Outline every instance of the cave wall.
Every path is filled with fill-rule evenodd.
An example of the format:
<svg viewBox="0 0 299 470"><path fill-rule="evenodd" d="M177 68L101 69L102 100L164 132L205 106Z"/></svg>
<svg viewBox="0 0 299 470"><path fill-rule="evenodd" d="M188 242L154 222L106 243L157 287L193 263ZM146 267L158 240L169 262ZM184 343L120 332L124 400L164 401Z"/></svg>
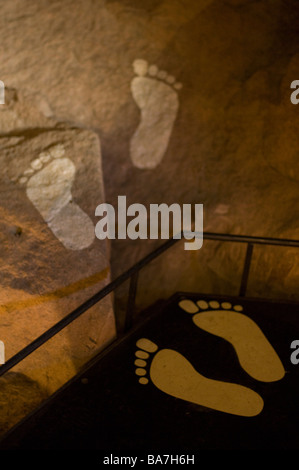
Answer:
<svg viewBox="0 0 299 470"><path fill-rule="evenodd" d="M2 255L5 266L1 289L2 305L44 296L105 270L105 276L80 295L43 303L44 328L110 279L107 246L97 239L75 254L63 242L70 236L46 220L48 208L27 190L31 174L24 174L37 159L35 172L41 174L40 162L57 144L68 153L61 158L73 161L76 176L67 178L68 193L72 193L74 202L86 215L78 219L86 229L90 220L95 224L94 208L105 200L116 207L118 195L126 195L128 205L137 202L148 206L152 203L204 204L204 231L298 239L298 108L290 102L290 83L299 78L298 3L294 0L265 0L259 3L248 0L95 0L55 1L14 0L1 5L1 79L6 85L6 105L0 105L2 189L1 193ZM204 241L203 248L196 252L186 252L180 243L141 275L138 301L141 306L178 289L233 294L238 293L244 246ZM298 256L293 249L268 248L255 250L248 295L298 300ZM112 276L118 275L160 243L153 240L116 240L111 243ZM29 312L6 308L1 327L2 337L24 318L30 319ZM32 337L15 328L8 351L14 352ZM96 339L96 344L104 344L114 333L112 308L110 304L106 336ZM30 316L38 318L41 310L29 303ZM43 177L29 183L39 189ZM70 333L64 341L73 345ZM66 171L71 171L71 164L66 162Z"/></svg>

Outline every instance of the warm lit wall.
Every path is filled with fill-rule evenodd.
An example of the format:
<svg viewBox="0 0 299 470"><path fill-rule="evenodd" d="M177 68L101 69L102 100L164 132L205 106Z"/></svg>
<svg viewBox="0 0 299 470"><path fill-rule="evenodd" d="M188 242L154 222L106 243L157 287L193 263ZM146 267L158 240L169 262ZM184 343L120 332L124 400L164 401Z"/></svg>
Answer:
<svg viewBox="0 0 299 470"><path fill-rule="evenodd" d="M66 145L75 146L74 154L66 156L76 158L76 180L72 181L75 200L93 222L95 206L103 201L103 190L99 178L99 190L89 193L97 182L89 183L97 157L88 154L90 132L87 137L78 131L70 138L67 124L93 129L100 138L106 198L114 206L118 195L126 195L129 203L204 203L204 229L208 231L290 238L299 238L298 215L298 107L290 102L290 83L299 78L298 4L296 0L266 0L262 2L247 0L75 0L52 1L14 0L1 5L1 79L9 89L7 107L1 118L1 131L5 137L2 146L2 170L9 192L14 178L19 182L30 161L30 145L36 154L58 141L49 134L44 145L39 130L29 143L22 140L30 128L53 129L59 121L66 134ZM198 290L219 293L237 294L244 249L238 245L223 247L207 241L199 252L185 252L180 245L167 254L158 271L149 271L143 298L166 295L175 290ZM249 295L297 298L298 264L293 250L270 249L263 253L257 249L252 271L255 279L249 286ZM114 276L125 270L158 243L149 241L115 241L112 245L112 267ZM24 262L24 255L18 260L18 245L10 261L4 252L8 273L2 285L4 299L11 298L10 289L15 289L16 300L28 293L33 296L46 293L44 289L15 285L13 269ZM56 232L41 216L39 220L45 251ZM89 265L93 253L85 250L73 270L75 283L82 266ZM19 209L25 230L29 230L32 209ZM12 222L5 222L3 232L9 241L8 228L23 225L10 214ZM49 259L47 252L38 262L47 266ZM65 279L55 284L57 289L71 283ZM99 244L96 240L90 244L95 251ZM21 152L10 150L20 143ZM7 215L7 207L2 203L1 211ZM19 186L15 194L22 198ZM95 274L93 267L86 275Z"/></svg>

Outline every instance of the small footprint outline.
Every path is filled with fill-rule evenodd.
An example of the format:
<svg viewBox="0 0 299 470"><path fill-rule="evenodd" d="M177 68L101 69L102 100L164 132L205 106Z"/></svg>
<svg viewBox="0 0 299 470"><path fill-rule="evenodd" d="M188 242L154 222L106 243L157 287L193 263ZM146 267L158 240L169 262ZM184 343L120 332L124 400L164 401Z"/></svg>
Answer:
<svg viewBox="0 0 299 470"><path fill-rule="evenodd" d="M130 154L133 165L140 169L155 169L161 162L167 149L172 132L174 123L177 116L179 105L178 91L182 88L182 84L176 81L175 77L163 70L159 70L156 65L149 65L148 62L142 59L136 59L133 63L133 68L136 75L131 82L131 90L133 98L140 110L140 122L130 141Z"/></svg>

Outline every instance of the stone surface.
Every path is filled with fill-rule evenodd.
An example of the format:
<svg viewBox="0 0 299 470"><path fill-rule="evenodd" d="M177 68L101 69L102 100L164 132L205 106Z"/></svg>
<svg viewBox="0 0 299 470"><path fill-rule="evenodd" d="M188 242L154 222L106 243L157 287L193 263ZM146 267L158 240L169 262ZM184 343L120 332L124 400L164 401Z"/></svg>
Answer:
<svg viewBox="0 0 299 470"><path fill-rule="evenodd" d="M298 30L299 8L296 0L253 2L249 0L202 0L195 2L184 0L100 0L54 1L14 0L1 5L1 77L7 88L7 104L0 107L0 131L3 135L1 157L3 206L1 235L10 246L2 257L10 266L4 270L3 303L45 295L44 286L50 282L54 289L79 280L75 275L72 281L55 272L58 264L64 272L68 263L76 263L73 272L95 273L76 252L67 252L59 239L69 246L72 242L62 228L61 218L83 220L81 212L68 206L66 214L55 210L46 224L40 213L48 213L48 208L34 195L10 180L15 177L22 178L32 159L38 159L41 152L65 139L71 150L73 142L87 142L84 131L61 128L58 122L68 122L69 126L92 128L101 138L106 201L116 206L118 195L127 195L127 203L199 203L204 203L204 227L206 231L299 239L298 196L298 107L290 102L290 83L298 78L299 56ZM245 246L204 241L204 247L197 252L186 252L180 243L141 275L138 303L142 306L175 290L189 290L233 294L237 294ZM264 250L256 248L248 294L265 297L298 299L298 253L292 249L271 248ZM77 206L92 220L95 208L100 202L88 183L93 171L84 168L91 163L88 144L79 151L81 157L66 156L75 163L76 171L72 189ZM116 240L112 244L112 268L115 277L160 243L155 241ZM176 100L164 109L166 90L175 92ZM18 214L8 195L12 191L15 200L22 201ZM21 256L26 279L18 273L17 256ZM43 270L49 262L56 275L44 275ZM149 66L136 71L136 59L145 61ZM30 182L36 190L47 173ZM73 167L65 162L70 175L67 181L72 181ZM63 182L65 199L69 199L70 192ZM61 312L65 310L64 300L59 300ZM117 298L123 304L125 292ZM175 83L182 83L181 89L175 89ZM37 283L30 292L33 277ZM92 248L88 260L94 260ZM72 261L62 258L66 252ZM51 174L59 173L60 164ZM154 98L159 85L160 95ZM32 226L33 213L37 224ZM28 339L26 331L21 338Z"/></svg>
<svg viewBox="0 0 299 470"><path fill-rule="evenodd" d="M0 396L0 426L1 434L9 430L14 425L18 423L24 416L37 407L48 397L47 391L25 375L20 373L9 372L0 378L1 395Z"/></svg>
<svg viewBox="0 0 299 470"><path fill-rule="evenodd" d="M2 264L1 283L0 330L5 346L6 361L16 353L86 300L110 281L109 250L106 242L97 240L94 233L94 208L104 200L100 145L97 135L90 131L60 125L60 127L17 129L0 137L0 164L2 169L0 198L1 226L1 254ZM28 381L35 383L34 404L38 402L38 389L43 390L42 396L53 393L76 373L82 365L110 342L115 336L115 329L112 299L108 296L13 369ZM30 395L24 393L24 402L17 413L11 407L11 425L22 411L31 410ZM17 379L16 389L23 382ZM28 126L34 121L29 119Z"/></svg>

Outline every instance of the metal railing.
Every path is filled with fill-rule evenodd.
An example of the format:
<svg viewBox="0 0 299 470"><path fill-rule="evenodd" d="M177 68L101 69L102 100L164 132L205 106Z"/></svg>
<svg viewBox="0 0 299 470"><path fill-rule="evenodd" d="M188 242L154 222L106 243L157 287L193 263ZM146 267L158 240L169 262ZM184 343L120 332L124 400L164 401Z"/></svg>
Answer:
<svg viewBox="0 0 299 470"><path fill-rule="evenodd" d="M0 366L0 377L28 356L93 306L129 279L130 279L129 292L126 311L125 326L125 332L132 326L135 309L135 305L138 283L139 272L147 265L175 244L181 240L181 238L172 238L143 258L133 266L110 283L62 319L20 351L13 356L4 364ZM247 244L246 254L243 267L239 296L245 296L247 287L253 251L255 245L269 245L293 247L299 248L299 240L282 239L237 235L224 234L204 232L202 237L206 240L243 243Z"/></svg>

